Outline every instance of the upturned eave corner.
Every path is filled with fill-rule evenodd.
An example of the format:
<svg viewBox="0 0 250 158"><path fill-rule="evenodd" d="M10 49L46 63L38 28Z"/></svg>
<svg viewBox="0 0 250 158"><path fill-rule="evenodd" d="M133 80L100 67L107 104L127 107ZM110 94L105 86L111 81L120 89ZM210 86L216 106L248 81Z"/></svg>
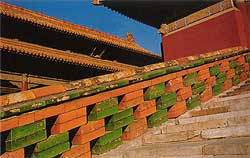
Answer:
<svg viewBox="0 0 250 158"><path fill-rule="evenodd" d="M92 0L92 4L95 5L102 5L102 0Z"/></svg>

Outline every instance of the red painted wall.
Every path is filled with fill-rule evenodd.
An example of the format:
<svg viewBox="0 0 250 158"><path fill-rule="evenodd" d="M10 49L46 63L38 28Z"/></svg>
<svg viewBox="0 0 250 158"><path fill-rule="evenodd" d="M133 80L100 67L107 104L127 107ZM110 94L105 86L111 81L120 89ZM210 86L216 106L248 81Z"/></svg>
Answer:
<svg viewBox="0 0 250 158"><path fill-rule="evenodd" d="M249 47L250 36L249 31L249 15L250 17L249 8L249 4L241 4L242 11L238 10L238 11L235 10L209 20L205 22L199 24L180 31L168 36L163 36L162 39L163 47L164 61L175 59L180 57L198 54L237 46L245 46Z"/></svg>

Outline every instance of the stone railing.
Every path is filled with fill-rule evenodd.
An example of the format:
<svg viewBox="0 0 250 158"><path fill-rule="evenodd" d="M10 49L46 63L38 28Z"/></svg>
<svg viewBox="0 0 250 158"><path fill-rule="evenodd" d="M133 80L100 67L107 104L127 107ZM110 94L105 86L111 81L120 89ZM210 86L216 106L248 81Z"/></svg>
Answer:
<svg viewBox="0 0 250 158"><path fill-rule="evenodd" d="M1 143L1 157L22 157L31 155L35 157L52 157L56 156L67 157L91 157L91 154L101 154L119 146L124 141L133 139L143 134L149 128L160 125L169 118L175 118L206 101L237 84L247 79L249 76L250 51L246 49L237 47L235 48L204 54L197 56L192 56L168 62L155 64L143 67L135 70L120 72L64 84L56 85L25 91L18 93L1 96Z"/></svg>
<svg viewBox="0 0 250 158"><path fill-rule="evenodd" d="M224 0L224 1L217 3L211 6L196 12L181 19L176 21L169 24L162 24L160 29L158 31L163 34L168 34L175 31L188 26L196 22L206 18L211 17L216 14L224 11L234 7L232 0Z"/></svg>

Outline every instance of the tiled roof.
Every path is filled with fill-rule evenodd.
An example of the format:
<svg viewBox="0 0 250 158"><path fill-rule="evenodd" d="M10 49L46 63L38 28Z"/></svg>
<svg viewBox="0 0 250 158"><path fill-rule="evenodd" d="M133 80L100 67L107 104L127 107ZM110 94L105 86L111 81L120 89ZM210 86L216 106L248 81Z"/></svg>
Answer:
<svg viewBox="0 0 250 158"><path fill-rule="evenodd" d="M1 36L0 41L0 50L6 50L10 53L16 53L26 55L30 55L42 58L51 59L57 61L65 62L70 63L81 65L94 68L106 70L114 72L117 71L127 70L134 69L137 67L121 63L96 58L81 54L77 53L59 50L46 47L34 44L32 44L15 40L11 39L3 38Z"/></svg>
<svg viewBox="0 0 250 158"><path fill-rule="evenodd" d="M162 58L160 56L149 51L141 47L136 43L133 41L129 40L116 36L102 32L82 26L61 20L52 17L39 13L35 12L3 2L0 2L0 14L17 19L28 22L34 24L64 32L71 34L73 34L87 38L96 41L103 43L132 51L136 53L154 57L158 58Z"/></svg>

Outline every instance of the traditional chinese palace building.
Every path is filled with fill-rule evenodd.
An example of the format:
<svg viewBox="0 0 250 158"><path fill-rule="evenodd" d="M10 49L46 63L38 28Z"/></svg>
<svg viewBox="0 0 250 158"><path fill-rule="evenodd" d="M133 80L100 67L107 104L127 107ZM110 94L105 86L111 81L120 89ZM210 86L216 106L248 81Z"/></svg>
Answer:
<svg viewBox="0 0 250 158"><path fill-rule="evenodd" d="M1 90L2 94L16 92L22 89L27 89L43 85L48 85L86 78L129 69L133 69L139 66L143 66L161 61L161 57L139 46L135 41L131 33L127 33L127 39L119 37L78 25L64 21L45 15L5 3L0 2L1 24L1 40L0 44L1 54Z"/></svg>
<svg viewBox="0 0 250 158"><path fill-rule="evenodd" d="M158 0L146 1L134 1L98 0L93 0L93 4L98 5L102 5L129 17L151 26L159 29L159 31L162 35L162 46L164 59L165 61L191 55L195 55L206 52L216 51L222 49L238 46L246 47L250 48L250 4L249 0L219 0L207 1L203 0L189 1Z"/></svg>

